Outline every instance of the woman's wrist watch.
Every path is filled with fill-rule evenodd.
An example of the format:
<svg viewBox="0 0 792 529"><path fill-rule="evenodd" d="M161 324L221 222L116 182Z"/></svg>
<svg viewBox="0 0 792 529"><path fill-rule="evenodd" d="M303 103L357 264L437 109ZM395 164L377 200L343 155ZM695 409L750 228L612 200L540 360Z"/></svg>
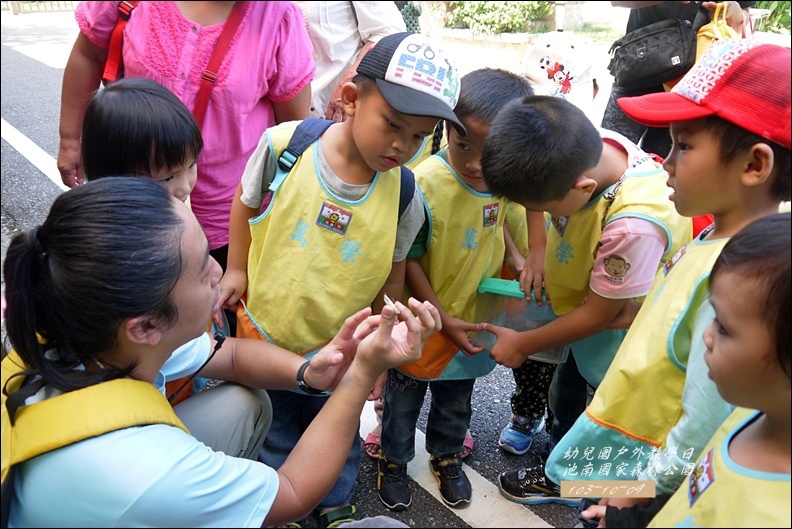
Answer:
<svg viewBox="0 0 792 529"><path fill-rule="evenodd" d="M307 395L316 396L327 396L331 393L327 391L318 390L309 386L305 380L304 376L306 371L310 364L310 359L301 365L297 372L296 379L297 386L299 390L303 393Z"/></svg>

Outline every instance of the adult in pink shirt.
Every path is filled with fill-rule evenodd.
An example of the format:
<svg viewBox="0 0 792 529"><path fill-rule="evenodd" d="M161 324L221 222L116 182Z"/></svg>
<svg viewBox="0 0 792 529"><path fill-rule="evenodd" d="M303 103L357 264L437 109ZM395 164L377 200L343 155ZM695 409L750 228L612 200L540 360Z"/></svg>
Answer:
<svg viewBox="0 0 792 529"><path fill-rule="evenodd" d="M307 118L310 106L310 83L315 73L311 44L301 11L290 2L248 2L243 20L226 53L219 71L219 78L212 91L202 130L205 147L198 160L198 179L190 198L191 206L209 241L213 254L224 268L229 234L229 216L232 199L248 159L266 129L276 123ZM126 77L145 77L159 82L175 93L189 108L193 109L201 77L235 2L219 1L169 2L139 2L124 30L123 60ZM75 13L80 30L66 67L63 80L58 165L64 184L71 187L83 182L80 158L80 135L85 109L92 93L99 87L112 31L118 18L117 2L81 2Z"/></svg>

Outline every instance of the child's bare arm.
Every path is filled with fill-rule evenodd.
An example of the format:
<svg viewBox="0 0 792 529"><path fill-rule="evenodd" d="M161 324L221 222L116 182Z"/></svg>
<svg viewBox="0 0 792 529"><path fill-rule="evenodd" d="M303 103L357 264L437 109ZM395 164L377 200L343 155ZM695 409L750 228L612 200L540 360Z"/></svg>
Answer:
<svg viewBox="0 0 792 529"><path fill-rule="evenodd" d="M517 332L487 324L485 329L496 334L497 340L491 351L491 355L498 363L511 368L519 367L530 355L574 342L597 333L609 327L622 310L627 300L605 298L590 290L586 303L545 325L530 331Z"/></svg>
<svg viewBox="0 0 792 529"><path fill-rule="evenodd" d="M526 211L528 234L529 251L520 278L521 286L528 300L535 298L537 305L542 305L542 292L545 274L544 263L547 239L544 224L544 213L535 211ZM545 292L545 298L549 302L549 298Z"/></svg>
<svg viewBox="0 0 792 529"><path fill-rule="evenodd" d="M391 271L382 288L372 303L372 309L374 314L380 314L385 303L384 298L385 294L392 300L397 301L401 301L404 296L406 259L401 261L392 263Z"/></svg>
<svg viewBox="0 0 792 529"><path fill-rule="evenodd" d="M482 325L467 322L449 315L444 309L438 299L425 273L417 260L407 258L406 282L413 296L420 301L428 301L438 309L441 318L443 331L463 353L469 356L483 351L483 347L475 346L470 342L467 333L473 331L481 330Z"/></svg>
<svg viewBox="0 0 792 529"><path fill-rule="evenodd" d="M247 206L241 201L242 187L241 183L237 188L232 204L230 215L230 225L227 269L220 282L220 294L219 305L232 310L247 288L247 262L251 239L250 230L248 221L260 212Z"/></svg>
<svg viewBox="0 0 792 529"><path fill-rule="evenodd" d="M514 240L509 230L508 225L504 225L505 258L506 263L510 271L515 278L520 277L525 263L525 258L521 253Z"/></svg>

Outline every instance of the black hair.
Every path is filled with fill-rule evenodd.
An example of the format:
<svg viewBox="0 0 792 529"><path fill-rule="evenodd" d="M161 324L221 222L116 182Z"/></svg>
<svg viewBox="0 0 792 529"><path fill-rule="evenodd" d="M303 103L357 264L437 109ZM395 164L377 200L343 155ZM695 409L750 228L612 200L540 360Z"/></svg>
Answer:
<svg viewBox="0 0 792 529"><path fill-rule="evenodd" d="M774 178L771 187L771 194L773 198L782 201L790 200L792 193L792 151L779 144L762 137L724 119L714 115L706 118L704 127L720 142L719 153L722 162L727 163L734 159L739 153L749 150L758 143L764 143L772 148L774 155L774 163L770 178Z"/></svg>
<svg viewBox="0 0 792 529"><path fill-rule="evenodd" d="M791 264L790 255L792 236L792 216L788 213L767 216L751 223L736 234L727 242L712 268L710 276L710 285L723 272L728 271L755 282L759 289L752 295L776 343L777 358L786 373L792 377L792 342L790 338L790 320L792 316L792 291L790 285Z"/></svg>
<svg viewBox="0 0 792 529"><path fill-rule="evenodd" d="M482 68L468 73L461 78L459 98L454 110L455 115L460 119L471 117L486 123L491 123L500 110L511 100L532 96L534 92L528 80L523 76L502 69ZM442 136L444 122L446 133L451 123L441 121L435 129L433 137L432 153L438 153Z"/></svg>
<svg viewBox="0 0 792 529"><path fill-rule="evenodd" d="M353 78L352 81L358 88L358 93L359 97L364 97L370 93L371 91L376 89L378 90L376 82L373 78L369 77L366 75L357 73Z"/></svg>
<svg viewBox="0 0 792 529"><path fill-rule="evenodd" d="M189 109L169 89L154 81L143 78L125 78L109 85L95 94L86 109L82 131L81 157L86 181L111 175L149 175L157 169L185 165L198 157L204 147L200 127Z"/></svg>
<svg viewBox="0 0 792 529"><path fill-rule="evenodd" d="M492 124L483 149L481 162L484 180L492 193L519 203L531 202L540 203L563 199L569 192L580 175L598 165L603 149L602 137L583 111L562 98L547 96L530 96L510 103L499 112Z"/></svg>
<svg viewBox="0 0 792 529"><path fill-rule="evenodd" d="M4 263L7 338L28 369L23 374L37 373L51 386L62 391L69 391L128 374L135 365L117 369L107 367L98 373L74 370L86 358L113 351L116 346L120 326L129 318L147 315L171 326L178 316L171 292L182 272L180 244L183 225L174 200L164 187L147 178L106 177L78 186L58 196L42 226L16 236L9 245Z"/></svg>

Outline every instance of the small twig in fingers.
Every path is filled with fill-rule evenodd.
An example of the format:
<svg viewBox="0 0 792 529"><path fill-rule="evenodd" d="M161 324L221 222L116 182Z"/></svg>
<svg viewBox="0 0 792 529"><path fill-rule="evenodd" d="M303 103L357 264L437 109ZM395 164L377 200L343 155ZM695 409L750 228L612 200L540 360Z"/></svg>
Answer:
<svg viewBox="0 0 792 529"><path fill-rule="evenodd" d="M391 298L386 294L384 294L384 300L385 304L393 309L395 313L397 319L399 318L400 314L400 312Z"/></svg>

